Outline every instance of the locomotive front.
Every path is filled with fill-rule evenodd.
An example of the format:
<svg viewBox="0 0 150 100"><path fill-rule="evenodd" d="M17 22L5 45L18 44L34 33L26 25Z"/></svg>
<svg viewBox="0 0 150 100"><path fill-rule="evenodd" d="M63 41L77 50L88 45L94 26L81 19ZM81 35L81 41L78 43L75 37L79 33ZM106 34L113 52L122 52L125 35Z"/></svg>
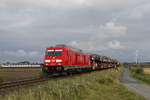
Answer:
<svg viewBox="0 0 150 100"><path fill-rule="evenodd" d="M51 47L47 48L45 53L44 62L43 69L42 67L43 72L50 73L61 72L65 69L63 67L65 64L66 58L65 60L66 56L66 49L68 48L62 47Z"/></svg>

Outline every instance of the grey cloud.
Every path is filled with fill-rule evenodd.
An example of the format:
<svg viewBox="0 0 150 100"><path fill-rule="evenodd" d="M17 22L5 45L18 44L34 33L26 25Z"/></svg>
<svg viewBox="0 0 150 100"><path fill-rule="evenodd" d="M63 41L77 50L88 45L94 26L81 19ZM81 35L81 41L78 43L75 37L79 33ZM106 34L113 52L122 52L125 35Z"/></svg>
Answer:
<svg viewBox="0 0 150 100"><path fill-rule="evenodd" d="M129 54L137 49L141 50L140 51L142 56L147 56L143 59L147 61L150 56L147 54L150 48L149 46L149 40L150 32L149 28L150 24L149 22L150 14L148 13L150 9L150 4L148 0L115 0L110 2L109 0L55 0L54 1L50 0L14 0L13 1L7 0L1 0L0 3L0 47L1 55L0 59L5 60L17 60L21 58L21 60L26 59L32 60L33 56L28 53L34 51L38 52L40 57L37 57L39 61L42 61L42 56L46 47L52 45L59 43L69 44L86 50L95 51L101 51L102 55L106 55L111 56L118 59L122 61L134 61L134 55ZM11 55L18 52L18 50L24 50L28 56L22 57ZM118 49L111 49L113 48L120 48ZM116 40L118 42L112 42Z"/></svg>

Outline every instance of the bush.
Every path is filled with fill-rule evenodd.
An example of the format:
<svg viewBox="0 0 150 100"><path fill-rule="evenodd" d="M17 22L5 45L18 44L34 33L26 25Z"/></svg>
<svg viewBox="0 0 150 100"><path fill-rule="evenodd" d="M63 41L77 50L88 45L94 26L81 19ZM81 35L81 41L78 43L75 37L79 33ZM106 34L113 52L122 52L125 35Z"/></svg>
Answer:
<svg viewBox="0 0 150 100"><path fill-rule="evenodd" d="M130 67L130 70L134 73L139 74L143 74L143 72L144 72L142 67Z"/></svg>
<svg viewBox="0 0 150 100"><path fill-rule="evenodd" d="M143 68L139 67L135 69L135 73L139 74L143 74Z"/></svg>

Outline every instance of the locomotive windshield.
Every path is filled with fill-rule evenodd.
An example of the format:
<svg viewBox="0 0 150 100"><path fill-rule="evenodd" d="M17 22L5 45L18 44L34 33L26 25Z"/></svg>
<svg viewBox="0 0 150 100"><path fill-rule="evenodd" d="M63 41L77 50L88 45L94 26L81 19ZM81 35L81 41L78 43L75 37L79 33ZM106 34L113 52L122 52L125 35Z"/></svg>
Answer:
<svg viewBox="0 0 150 100"><path fill-rule="evenodd" d="M51 50L47 50L47 54L45 54L49 56L54 55L62 55L62 51L64 50L61 49L49 49Z"/></svg>

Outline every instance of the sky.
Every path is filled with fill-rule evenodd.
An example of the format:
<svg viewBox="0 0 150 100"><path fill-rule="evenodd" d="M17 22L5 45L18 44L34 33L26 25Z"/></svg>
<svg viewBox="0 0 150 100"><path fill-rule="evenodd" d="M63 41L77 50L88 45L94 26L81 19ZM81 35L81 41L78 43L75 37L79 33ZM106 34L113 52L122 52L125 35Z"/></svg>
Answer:
<svg viewBox="0 0 150 100"><path fill-rule="evenodd" d="M73 46L82 49L87 52L96 53L102 55L108 56L116 59L122 62L134 62L136 58L136 53L137 51L139 61L150 61L150 45L149 47L150 39L150 0L87 0L0 0L0 62L4 62L8 61L13 62L23 61L25 60L33 62L42 62L44 56L45 48L57 44L65 44Z"/></svg>

